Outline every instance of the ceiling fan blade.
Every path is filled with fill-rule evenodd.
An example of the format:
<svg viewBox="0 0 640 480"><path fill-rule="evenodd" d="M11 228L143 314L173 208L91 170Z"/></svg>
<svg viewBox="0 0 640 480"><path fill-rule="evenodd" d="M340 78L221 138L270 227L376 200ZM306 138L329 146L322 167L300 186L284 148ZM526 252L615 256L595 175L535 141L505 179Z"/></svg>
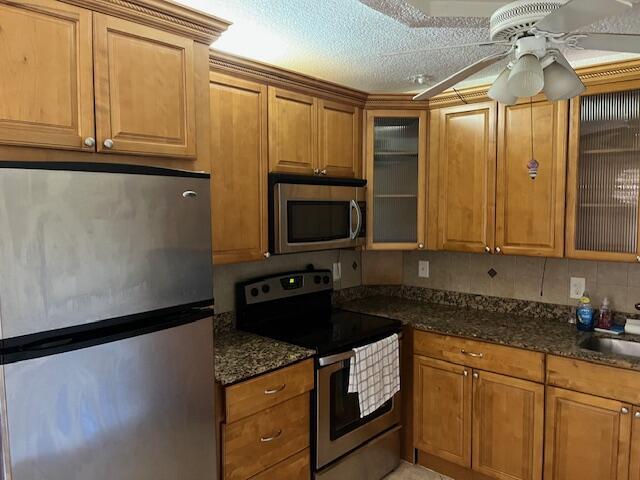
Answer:
<svg viewBox="0 0 640 480"><path fill-rule="evenodd" d="M486 57L461 70L435 85L420 93L413 97L413 100L424 100L432 97L455 85L461 81L491 65L505 58L510 54L510 49L509 51L493 54Z"/></svg>
<svg viewBox="0 0 640 480"><path fill-rule="evenodd" d="M498 45L509 45L509 42L499 41L489 41L487 42L478 42L465 44L441 46L422 49L391 52L380 54L381 57L390 57L414 54L448 49L468 47L480 47Z"/></svg>
<svg viewBox="0 0 640 480"><path fill-rule="evenodd" d="M609 51L616 52L636 53L640 54L640 35L636 34L624 34L588 33L586 37L582 38L578 38L577 43L579 47L589 50Z"/></svg>
<svg viewBox="0 0 640 480"><path fill-rule="evenodd" d="M633 3L629 0L571 0L535 24L535 28L542 31L557 33L569 33L575 30L593 23L609 16L621 14L633 7Z"/></svg>

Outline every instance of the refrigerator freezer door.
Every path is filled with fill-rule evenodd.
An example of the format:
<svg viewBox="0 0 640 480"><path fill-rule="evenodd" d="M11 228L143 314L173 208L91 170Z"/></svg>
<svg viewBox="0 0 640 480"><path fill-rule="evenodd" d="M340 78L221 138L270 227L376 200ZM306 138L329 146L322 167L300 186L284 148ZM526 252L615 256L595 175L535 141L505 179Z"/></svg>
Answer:
<svg viewBox="0 0 640 480"><path fill-rule="evenodd" d="M157 175L12 168L0 168L0 311L2 339L212 299L211 237L209 179Z"/></svg>
<svg viewBox="0 0 640 480"><path fill-rule="evenodd" d="M194 323L114 342L4 366L5 386L10 464L14 480L214 480L216 476L214 412L213 325L210 317Z"/></svg>

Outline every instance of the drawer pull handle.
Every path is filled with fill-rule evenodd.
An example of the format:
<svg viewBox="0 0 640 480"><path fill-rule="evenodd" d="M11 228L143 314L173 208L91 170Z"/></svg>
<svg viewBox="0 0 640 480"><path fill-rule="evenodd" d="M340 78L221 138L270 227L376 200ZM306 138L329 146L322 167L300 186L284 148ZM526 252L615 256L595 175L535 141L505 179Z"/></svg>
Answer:
<svg viewBox="0 0 640 480"><path fill-rule="evenodd" d="M465 349L461 349L461 353L468 356L476 358L483 358L485 354L481 353L467 352Z"/></svg>
<svg viewBox="0 0 640 480"><path fill-rule="evenodd" d="M264 436L260 438L261 442L266 443L266 442L270 442L276 439L282 434L282 430L279 430L269 437L264 437Z"/></svg>
<svg viewBox="0 0 640 480"><path fill-rule="evenodd" d="M275 388L269 389L265 389L264 393L267 395L272 395L277 393L283 390L286 386L286 384L283 384Z"/></svg>

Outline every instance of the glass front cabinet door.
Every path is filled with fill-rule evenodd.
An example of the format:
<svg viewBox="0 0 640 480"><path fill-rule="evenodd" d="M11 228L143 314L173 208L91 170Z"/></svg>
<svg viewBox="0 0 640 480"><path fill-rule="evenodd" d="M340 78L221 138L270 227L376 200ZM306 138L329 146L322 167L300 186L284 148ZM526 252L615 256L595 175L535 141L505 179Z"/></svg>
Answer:
<svg viewBox="0 0 640 480"><path fill-rule="evenodd" d="M616 84L590 88L585 95L572 100L570 131L567 201L567 253L569 257L609 260L637 261L640 250L638 243L638 196L640 189L640 89L630 90L627 84Z"/></svg>
<svg viewBox="0 0 640 480"><path fill-rule="evenodd" d="M366 117L366 167L367 189L367 249L408 250L425 249L426 211L426 111L377 111L369 110Z"/></svg>

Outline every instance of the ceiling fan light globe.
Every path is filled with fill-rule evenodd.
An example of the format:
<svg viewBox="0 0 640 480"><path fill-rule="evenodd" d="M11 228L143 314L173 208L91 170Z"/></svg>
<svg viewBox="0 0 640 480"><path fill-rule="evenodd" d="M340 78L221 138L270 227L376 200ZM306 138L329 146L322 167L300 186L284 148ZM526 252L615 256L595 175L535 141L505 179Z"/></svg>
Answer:
<svg viewBox="0 0 640 480"><path fill-rule="evenodd" d="M544 74L542 66L540 62L536 56L531 54L525 54L517 61L511 70L507 83L510 93L518 97L531 97L536 95L541 92L544 86Z"/></svg>
<svg viewBox="0 0 640 480"><path fill-rule="evenodd" d="M553 101L570 99L583 93L585 89L584 85L573 69L569 69L557 62L552 62L544 71L544 93L548 100Z"/></svg>
<svg viewBox="0 0 640 480"><path fill-rule="evenodd" d="M519 98L511 93L508 87L508 81L510 74L510 68L505 68L500 74L491 87L488 92L488 96L492 99L506 105L512 105L516 103Z"/></svg>

